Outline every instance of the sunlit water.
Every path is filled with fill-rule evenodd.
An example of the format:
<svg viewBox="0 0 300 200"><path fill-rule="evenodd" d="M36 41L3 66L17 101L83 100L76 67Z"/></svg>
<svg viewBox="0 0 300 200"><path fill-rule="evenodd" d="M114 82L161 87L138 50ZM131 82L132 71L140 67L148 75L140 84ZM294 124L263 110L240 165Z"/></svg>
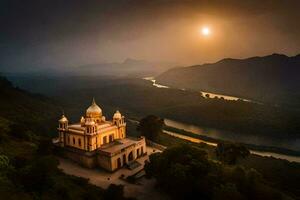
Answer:
<svg viewBox="0 0 300 200"><path fill-rule="evenodd" d="M276 139L272 138L274 137L269 137L250 134L242 134L235 132L224 131L215 129L208 128L204 128L197 126L180 122L168 119L165 119L166 126L170 126L175 128L184 130L188 132L191 132L195 134L206 136L212 138L231 141L239 142L248 144L252 144L264 146L272 146L280 148L291 149L291 150L300 151L300 139L282 139L284 138Z"/></svg>
<svg viewBox="0 0 300 200"><path fill-rule="evenodd" d="M300 157L296 156L292 156L276 153L272 152L258 151L250 150L251 154L254 154L262 156L271 157L282 159L284 159L292 162L296 162L300 163ZM190 141L188 142L199 143L204 143L213 146L217 146L217 144L212 142L207 142L207 141L192 137L169 131L164 130L164 133L170 135L170 136L185 140Z"/></svg>
<svg viewBox="0 0 300 200"><path fill-rule="evenodd" d="M155 77L146 77L142 79L146 80L151 81L153 86L154 86L158 88L170 88L168 86L157 84L155 79L153 78Z"/></svg>
<svg viewBox="0 0 300 200"><path fill-rule="evenodd" d="M224 98L226 100L235 100L233 101L241 100L251 102L253 101L246 99L238 97L225 95L221 94L214 93L208 92L200 91L200 94L205 97L208 95L208 98ZM146 80L151 81L153 86L159 88L170 88L169 86L163 85L156 83L156 81L154 77L146 77L142 79ZM180 88L180 90L187 90L184 88Z"/></svg>
<svg viewBox="0 0 300 200"><path fill-rule="evenodd" d="M173 127L177 129L181 129L195 134L206 136L212 138L230 141L240 142L242 143L259 145L264 146L272 146L280 148L291 149L291 150L300 151L300 139L276 139L269 137L261 136L250 134L241 134L232 132L222 131L215 129L201 128L201 127L172 120L168 119L164 119L167 126ZM263 156L272 156L276 158L285 159L291 161L300 162L300 157L270 152L256 151L251 151L251 153L256 154ZM223 98L226 100L234 100L232 101L240 100L254 102L250 100L238 97L219 94L208 92L200 91L201 95L205 97L208 93L209 98ZM201 143L202 142L211 145L217 145L214 143L187 136L181 134L168 131L164 131L166 134L182 139L197 143ZM164 88L166 89L171 87L165 85L157 84L154 77L145 77L144 80L151 81L153 86L159 88ZM185 90L183 87L181 90ZM262 104L258 102L254 103Z"/></svg>
<svg viewBox="0 0 300 200"><path fill-rule="evenodd" d="M250 144L260 145L267 146L273 146L290 149L299 151L300 140L287 140L283 141L281 140L276 142L271 138L268 140L257 137L250 136L246 136L229 132L212 129L206 129L196 126L183 123L168 119L165 119L165 124L168 126L187 131L196 134L206 136L212 138L225 140L234 141ZM259 155L283 159L300 163L300 156L292 156L271 152L261 151L257 151L251 150L251 153ZM216 146L216 143L210 142L178 133L169 131L164 131L166 134L195 143L207 143L205 144Z"/></svg>
<svg viewBox="0 0 300 200"><path fill-rule="evenodd" d="M271 157L287 160L291 162L296 162L300 163L300 157L298 156L291 156L289 155L272 152L263 151L259 151L251 150L251 154L254 154L262 156ZM172 131L163 130L164 133L177 138L195 143L204 143L213 146L217 146L217 144L213 142L211 142L197 138L196 138L189 136L183 135L179 133ZM175 128L185 130L187 131L192 129L183 129L187 127L186 126L194 128L192 130L195 130L195 126L197 129L198 130L205 130L196 126L190 125L189 125L182 123L173 121L174 120L165 119L165 121L166 125L171 126L175 123L176 127L173 128ZM131 119L127 119L130 121L134 123L139 123L138 121ZM183 124L185 125L183 127L179 127L178 125L182 125ZM194 132L193 132L191 133L198 134Z"/></svg>

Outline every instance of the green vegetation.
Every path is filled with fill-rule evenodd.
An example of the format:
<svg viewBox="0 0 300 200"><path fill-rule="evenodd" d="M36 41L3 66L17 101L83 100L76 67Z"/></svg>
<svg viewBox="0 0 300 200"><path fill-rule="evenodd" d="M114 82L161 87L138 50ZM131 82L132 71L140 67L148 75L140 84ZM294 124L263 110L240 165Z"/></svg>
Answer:
<svg viewBox="0 0 300 200"><path fill-rule="evenodd" d="M285 160L267 157L263 157L258 155L251 154L244 159L239 159L235 165L249 170L254 169L261 174L263 178L267 183L270 186L278 190L282 191L295 199L299 199L300 197L299 189L298 185L300 184L300 164L294 162L292 163ZM192 147L195 147L207 153L209 159L214 161L218 159L216 155L216 148L212 146L203 143L197 144L190 142L164 134L159 134L159 135L156 141L158 143L166 146L172 148L173 146L188 145Z"/></svg>
<svg viewBox="0 0 300 200"><path fill-rule="evenodd" d="M141 119L137 127L137 132L138 130L141 134L142 135L151 140L156 140L159 134L162 133L162 129L164 125L164 120L153 115L149 115L146 117Z"/></svg>
<svg viewBox="0 0 300 200"><path fill-rule="evenodd" d="M227 164L231 165L236 164L237 160L240 158L245 158L249 156L250 155L250 151L244 146L239 144L229 143L218 143L216 150L216 155L219 160L224 163Z"/></svg>
<svg viewBox="0 0 300 200"><path fill-rule="evenodd" d="M263 57L255 57L243 59L224 59L215 63L199 65L187 67L180 67L171 69L159 75L156 79L159 84L166 85L176 88L182 88L191 89L195 91L208 91L213 93L226 94L248 99L254 99L260 102L283 105L294 106L299 109L300 103L299 105L300 95L299 91L300 83L300 78L294 74L299 74L300 55L290 57L278 54L274 54Z"/></svg>
<svg viewBox="0 0 300 200"><path fill-rule="evenodd" d="M36 83L34 79L30 80L31 89L37 89L47 95L51 95L65 110L71 120L80 120L71 116L81 116L83 111L90 103L91 97L95 96L98 104L102 106L107 117L111 116L118 109L129 118L141 118L148 115L154 115L204 127L236 132L240 134L263 136L279 140L287 138L299 138L300 122L300 111L296 109L287 107L277 106L266 104L262 105L254 103L239 101L229 101L222 99L209 99L202 97L199 92L185 91L174 89L162 89L153 87L149 81L134 79L115 79L96 77L92 79L89 77L73 77L68 79L56 78L52 79L53 84L44 84L44 86Z"/></svg>
<svg viewBox="0 0 300 200"><path fill-rule="evenodd" d="M239 166L233 166L226 165L210 160L206 152L194 146L188 145L182 145L169 148L161 153L152 154L150 157L150 162L146 164L145 169L147 176L156 178L158 185L175 199L190 199L197 196L200 199L225 199L229 198L236 199L288 199L285 195L266 184L260 173L253 169L249 169Z"/></svg>
<svg viewBox="0 0 300 200"><path fill-rule="evenodd" d="M242 145L247 147L248 149L253 150L261 151L274 152L282 154L297 156L300 156L300 152L298 151L282 148L276 147L266 146L251 144L247 144L241 143ZM177 133L191 137L196 138L207 141L207 142L216 143L216 144L220 143L229 142L224 140L209 137L202 135L197 134L180 129L168 126L165 126L164 129L165 130Z"/></svg>
<svg viewBox="0 0 300 200"><path fill-rule="evenodd" d="M14 200L48 199L79 200L85 199L94 200L105 199L114 199L123 200L128 199L123 196L123 186L111 185L106 191L93 185L89 184L87 179L77 177L64 174L58 167L58 160L52 155L55 153L51 142L51 136L56 135L56 127L57 117L60 115L58 107L48 99L40 96L31 94L19 89L15 88L5 79L1 77L0 82L1 95L0 98L0 195L1 199Z"/></svg>
<svg viewBox="0 0 300 200"><path fill-rule="evenodd" d="M60 109L50 100L37 95L33 95L21 90L12 87L10 83L6 81L0 81L4 95L0 96L1 107L0 114L0 165L1 169L0 182L0 195L9 199L21 197L25 199L78 199L110 198L123 198L122 186L111 186L109 190L103 190L89 184L87 180L66 175L57 169L57 161L52 155L52 151L48 135L56 135L57 118L60 114ZM285 120L288 120L288 116L297 116L297 111L293 111L286 116L281 112L285 109L252 104L244 102L231 102L216 99L206 100L196 93L173 90L162 90L151 87L148 83L141 81L126 82L121 83L117 81L113 83L97 84L96 89L65 91L59 98L63 106L70 117L79 115L90 102L90 97L105 91L105 95L96 96L97 101L111 114L117 109L114 105L118 105L123 114L133 116L143 116L148 113L163 114L158 116L176 116L192 121L202 121L201 116L205 118L206 114L213 125L218 122L218 117L223 116L223 120L231 117L236 118L243 115L242 119L232 120L226 120L222 123L230 123L233 129L239 129L238 123L247 119L250 113L255 113L246 128L252 126L254 121L258 121L259 126L266 124L274 130L286 127ZM203 163L209 166L208 171L203 180L209 181L203 187L207 189L203 198L210 198L219 199L223 197L235 199L248 198L241 186L231 179L233 172L236 168L241 168L245 175L243 180L248 184L250 175L255 168L255 174L260 174L256 180L258 184L249 188L254 190L254 194L273 195L277 197L263 196L267 199L280 197L282 192L298 200L300 196L298 187L300 178L300 165L277 159L260 157L252 154L244 159L238 159L235 166L231 166L218 162L214 147L203 144L195 144L172 137L165 134L159 133L155 141L167 146L182 144L189 144L188 149L183 153L190 157L189 148L194 148L207 153L191 153L191 159L187 162L193 165L196 155L200 155L201 159L195 162L195 170ZM185 175L190 173L189 167L175 160L172 164L179 168L174 168L175 172L183 170L179 180L185 181ZM216 175L214 169L227 175L217 176L217 181L212 183L216 178L208 179L208 175ZM205 113L195 113L199 110L180 109L191 106L201 107ZM289 122L296 135L298 118L294 118L294 121ZM130 134L138 134L134 125L128 122ZM221 111L227 111L222 114L210 110L214 108L215 104L221 106ZM26 179L31 179L38 183L45 182L48 190ZM275 125L281 116L283 119L282 123ZM269 111L259 118L261 112ZM263 117L273 116L266 121ZM287 131L284 138L292 133ZM198 176L195 183L203 178ZM37 178L33 171L37 170ZM46 161L50 166L44 166ZM250 109L261 108L255 111ZM81 103L87 101L87 105ZM161 173L165 172L163 167ZM215 112L216 116L211 113Z"/></svg>

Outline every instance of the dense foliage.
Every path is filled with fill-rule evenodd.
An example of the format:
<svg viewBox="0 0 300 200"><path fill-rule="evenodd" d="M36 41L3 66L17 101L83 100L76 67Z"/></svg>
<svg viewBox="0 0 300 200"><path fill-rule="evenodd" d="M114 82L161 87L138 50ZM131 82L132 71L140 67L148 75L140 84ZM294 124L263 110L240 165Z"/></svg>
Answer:
<svg viewBox="0 0 300 200"><path fill-rule="evenodd" d="M298 138L300 127L300 111L292 108L265 104L261 104L239 101L229 101L222 99L208 99L201 96L199 92L195 92L184 90L157 88L153 87L149 81L134 79L114 79L94 77L76 77L64 78L54 77L49 80L54 84L40 83L40 79L28 78L28 82L23 82L22 86L51 96L59 102L65 110L67 115L71 117L76 116L77 118L70 120L79 120L78 118L90 103L94 95L98 104L102 106L107 117L111 116L117 109L127 116L139 118L152 114L165 118L168 118L191 124L207 127L236 132L240 134L245 134L281 138Z"/></svg>
<svg viewBox="0 0 300 200"><path fill-rule="evenodd" d="M111 186L107 193L87 184L87 180L80 179L62 174L55 166L55 160L51 155L52 150L45 135L55 134L56 121L60 114L60 110L49 100L37 95L33 95L13 87L5 80L0 82L1 90L5 95L0 96L1 105L0 114L0 165L7 169L1 176L0 195L8 195L12 198L23 197L28 199L49 196L55 199L57 194L67 199L86 198L88 190L91 196L99 194L98 198L122 193L122 186ZM276 136L283 130L287 131L281 137L287 137L289 133L296 133L299 129L298 116L297 111L290 111L280 107L276 108L265 105L259 105L243 102L231 102L219 99L204 99L198 94L184 91L156 89L141 81L117 81L113 83L96 81L95 86L82 90L64 90L59 97L69 116L79 116L90 102L90 97L97 93L97 102L111 114L117 109L115 105L119 105L123 114L143 116L147 113L163 114L159 116L172 116L184 121L219 127L227 126L223 129L236 129L241 131L245 129L254 130L261 134L272 134ZM245 173L247 178L252 168L258 171L266 182L258 185L268 190L270 185L275 188L283 191L296 199L300 196L298 187L299 183L299 164L251 155L245 159L238 159L238 164ZM238 184L223 176L217 176L214 171L230 172L237 167L228 166L210 161L215 153L215 149L202 144L201 149L209 153L208 160L204 153L199 154L202 160L196 162L195 170L202 162L209 167L208 173L202 177L198 177L196 181L211 175L216 176L218 180L213 185L213 191L206 189L204 198L212 198L219 199L223 197L235 199L245 195ZM38 160L47 160L53 168L39 173L41 177L34 177L30 170L36 169L42 163ZM165 145L183 143L183 142L160 133L156 141ZM30 177L37 181L45 180L51 189L47 191L21 178ZM16 177L11 175L15 173L16 169L21 169L25 174ZM189 164L181 170L184 175L189 173ZM207 187L211 186L210 180L215 182L215 178L207 180ZM181 167L186 165L176 161L177 166ZM163 178L167 169L162 168ZM61 87L51 84L56 90ZM132 125L131 129L130 133L136 129ZM181 193L176 187L173 191ZM175 163L170 161L167 167ZM78 82L81 87L87 86ZM196 156L192 155L191 163ZM44 177L45 173L50 179ZM17 182L20 187L15 187ZM184 176L180 176L184 182ZM61 185L62 189L56 189ZM185 153L189 156L188 150ZM170 182L174 181L171 177Z"/></svg>
<svg viewBox="0 0 300 200"><path fill-rule="evenodd" d="M59 110L57 106L48 99L37 95L33 95L22 90L15 88L5 79L1 77L0 82L0 89L1 93L0 100L0 199L15 200L47 199L80 200L87 199L91 200L108 199L114 199L123 200L128 199L123 196L123 186L111 185L106 191L100 188L89 184L87 179L67 175L58 169L58 161L53 155L54 151L50 136L56 134L55 130L57 117L59 117Z"/></svg>
<svg viewBox="0 0 300 200"><path fill-rule="evenodd" d="M250 152L245 146L233 143L228 143L220 142L222 143L218 143L216 150L216 154L219 160L226 164L231 164L229 165L235 164L239 158L244 158L248 156L249 156Z"/></svg>
<svg viewBox="0 0 300 200"><path fill-rule="evenodd" d="M158 153L150 155L150 162L145 165L146 175L156 177L159 187L166 191L175 199L191 199L196 196L199 199L230 199L235 200L258 199L285 199L286 196L266 185L260 173L253 169L248 170L242 167L233 167L215 162L209 159L205 151L191 145L182 145L169 148L162 153Z"/></svg>
<svg viewBox="0 0 300 200"><path fill-rule="evenodd" d="M156 116L152 115L145 116L147 117L141 119L137 127L137 131L139 131L141 135L145 136L147 139L154 140L156 139L159 133L161 133L164 125L164 120Z"/></svg>

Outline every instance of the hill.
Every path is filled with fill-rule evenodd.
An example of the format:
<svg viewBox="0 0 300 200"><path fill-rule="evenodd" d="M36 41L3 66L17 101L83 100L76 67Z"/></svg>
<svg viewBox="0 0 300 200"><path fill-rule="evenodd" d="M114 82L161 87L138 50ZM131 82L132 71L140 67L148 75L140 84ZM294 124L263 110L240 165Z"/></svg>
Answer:
<svg viewBox="0 0 300 200"><path fill-rule="evenodd" d="M72 199L76 200L87 199L128 199L123 197L123 186L112 185L106 190L90 184L87 179L64 174L58 167L58 160L53 156L54 152L51 142L51 135L56 134L55 130L56 126L57 118L60 114L60 109L56 104L47 98L27 92L17 88L13 87L11 83L4 78L0 76L0 90L1 94L0 99L0 193L1 199L7 199L11 200L24 199L28 200L39 199Z"/></svg>
<svg viewBox="0 0 300 200"><path fill-rule="evenodd" d="M1 93L0 100L0 117L8 121L12 124L21 124L29 130L29 129L43 135L51 134L52 131L55 131L56 124L53 124L61 113L60 109L54 103L54 102L47 98L37 94L33 94L12 86L12 85L5 77L0 77L0 89Z"/></svg>
<svg viewBox="0 0 300 200"><path fill-rule="evenodd" d="M81 116L87 105L89 105L92 97L96 98L97 102L105 111L107 117L111 116L116 109L120 110L123 114L129 118L139 118L149 114L154 114L164 118L167 118L190 124L197 125L204 128L211 128L231 132L239 136L232 139L239 139L243 136L256 136L251 139L247 139L247 142L256 144L260 142L268 146L277 146L299 150L299 146L297 142L299 137L299 110L288 107L281 107L265 104L264 105L249 102L237 101L229 101L222 99L208 99L203 97L197 92L174 89L156 88L149 81L138 79L112 79L97 77L66 77L47 78L44 82L39 78L32 77L27 80L25 84L17 84L21 86L36 92L42 92L58 102L65 110L68 117L71 121L76 121L80 120L75 116ZM288 141L293 141L293 145L290 145ZM213 131L213 137L215 137L215 132ZM50 82L53 84L45 84ZM256 137L260 137L259 141Z"/></svg>
<svg viewBox="0 0 300 200"><path fill-rule="evenodd" d="M197 65L188 67L174 68L167 71L156 77L157 82L161 84L177 88L184 88L199 91L204 91L229 95L265 102L272 102L290 104L297 104L300 99L300 94L299 90L300 84L300 79L299 75L300 71L300 55L290 57L278 54L274 54L264 57L255 57L244 59L224 59L218 62L210 64Z"/></svg>
<svg viewBox="0 0 300 200"><path fill-rule="evenodd" d="M43 141L50 138L43 135L48 132L41 131L37 126L56 128L55 124L51 126L50 121L56 122L59 109L56 104L44 97L32 94L14 87L7 80L2 78L0 82L2 95L0 98L1 102L0 125L0 196L6 199L117 199L107 195L122 195L122 187L116 187L106 190L90 185L87 180L81 178L67 176L57 169L57 161L52 155L51 145ZM69 88L69 84L61 84L61 91L56 94L57 99L66 109L69 119L73 122L72 116L77 116L86 108L84 102L89 103L91 96L95 95L98 102L105 109L105 113L112 113L118 105L126 116L138 116L142 116L146 113L152 113L164 116L175 116L188 121L192 119L203 119L202 123L212 123L213 126L218 124L222 126L226 124L230 126L236 125L239 130L243 127L247 130L251 127L266 127L266 133L272 133L277 129L282 130L288 127L297 134L298 119L293 124L284 111L275 111L265 105L258 105L241 101L233 102L220 99L207 99L194 92L171 89L161 89L153 87L149 82L142 80L98 80L90 85L79 83L75 84L79 88ZM268 158L260 158L253 160L246 160L246 165L256 169L266 177L269 185L297 199L298 194L297 187L292 187L298 183L298 179L299 164ZM260 162L260 166L256 168L257 160L266 159L267 164ZM9 123L17 123L25 126L14 128ZM279 119L290 123L286 125L277 123ZM30 133L29 137L21 137L25 134ZM58 89L56 84L48 84ZM134 127L128 127L130 133ZM281 178L277 175L284 175L285 179ZM99 86L90 88L92 84ZM220 117L219 111L225 115ZM71 78L68 82L75 82ZM267 115L258 118L262 114ZM119 196L119 199L127 199ZM276 192L279 198L281 195ZM51 119L53 115L56 119ZM51 81L56 83L60 81ZM25 131L28 127L30 130ZM272 170L267 167L271 166ZM177 180L182 184L181 180Z"/></svg>

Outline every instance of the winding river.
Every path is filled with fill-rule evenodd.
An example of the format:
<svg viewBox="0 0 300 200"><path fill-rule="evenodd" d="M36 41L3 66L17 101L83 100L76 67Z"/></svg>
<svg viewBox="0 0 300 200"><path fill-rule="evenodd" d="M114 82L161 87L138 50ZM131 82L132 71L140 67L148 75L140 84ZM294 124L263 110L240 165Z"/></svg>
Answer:
<svg viewBox="0 0 300 200"><path fill-rule="evenodd" d="M210 98L224 98L226 100L235 100L233 101L241 100L250 102L254 102L254 101L247 99L242 98L234 96L232 96L221 94L214 93L202 91L199 91L202 96ZM169 86L163 85L157 83L154 77L146 77L142 79L146 80L151 81L153 86L159 88L170 88ZM181 90L185 90L185 88L181 88ZM256 103L258 103L257 101Z"/></svg>
<svg viewBox="0 0 300 200"><path fill-rule="evenodd" d="M234 141L248 144L252 144L266 146L272 146L281 148L290 149L296 151L300 151L300 139L275 139L271 137L262 136L246 134L242 134L231 132L223 131L215 129L205 128L189 124L184 123L169 119L165 119L165 124L168 126L183 130L199 135L207 136L207 137L224 140L230 141ZM292 156L273 152L259 151L251 151L251 153L255 154L283 159L300 163L300 156ZM209 145L217 145L214 143L183 135L179 133L167 131L165 129L164 133L182 139L197 143L203 142ZM236 100L241 99L245 101L252 101L250 100L244 99L237 97L218 94L200 91L204 97L207 94L209 94L209 98L215 98L213 97L223 98L227 100ZM171 87L163 85L157 84L154 77L147 77L142 79L146 80L151 81L153 86L159 88L164 88L166 89ZM185 90L184 88L180 90Z"/></svg>
<svg viewBox="0 0 300 200"><path fill-rule="evenodd" d="M183 123L168 119L165 119L165 124L168 126L187 131L193 133L197 135L201 135L213 138L226 140L235 141L251 144L261 145L266 146L274 146L276 142L278 148L279 147L291 149L291 146L293 146L293 150L298 150L300 142L299 140L294 140L282 141L282 140L275 142L269 140L269 144L265 139L264 141L257 137L246 136L242 136L237 134L231 135L227 132L217 130L213 129L204 129L200 127L193 125ZM263 151L251 150L251 153L263 156L271 157L288 160L288 161L300 163L300 156L292 156L273 152ZM215 143L192 137L180 134L173 131L168 131L164 130L164 133L168 134L168 135L196 143L205 143L209 145L216 146L217 144ZM255 138L256 142L253 141L253 138Z"/></svg>

